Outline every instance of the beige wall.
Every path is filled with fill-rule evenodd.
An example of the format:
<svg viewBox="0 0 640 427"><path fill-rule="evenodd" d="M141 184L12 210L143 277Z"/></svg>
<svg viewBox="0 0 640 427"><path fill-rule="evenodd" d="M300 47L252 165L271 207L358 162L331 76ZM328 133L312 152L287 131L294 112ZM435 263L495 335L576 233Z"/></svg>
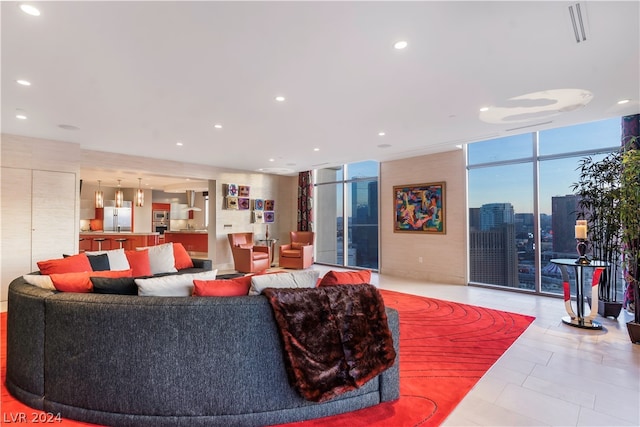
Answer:
<svg viewBox="0 0 640 427"><path fill-rule="evenodd" d="M225 185L231 183L250 186L250 199L260 198L265 199L273 199L275 203L275 222L269 225L269 237L278 239L277 245L288 242L288 231L296 229L297 201L297 177L247 173L224 173L218 176L216 184L216 231L217 239L215 264L222 269L233 269L233 262L227 234L237 232L253 232L256 239L265 239L266 224L257 224L252 222L252 210L230 210L225 208ZM277 263L277 248L274 259Z"/></svg>
<svg viewBox="0 0 640 427"><path fill-rule="evenodd" d="M380 272L389 275L419 279L429 282L463 285L467 283L466 217L465 170L464 154L462 150L454 151L387 162L382 162L380 170L380 241L381 253ZM394 213L393 209L394 203L393 186L397 185L436 182L446 182L445 214L446 222L446 234L442 235L417 233L393 233ZM422 256L422 264L418 261Z"/></svg>

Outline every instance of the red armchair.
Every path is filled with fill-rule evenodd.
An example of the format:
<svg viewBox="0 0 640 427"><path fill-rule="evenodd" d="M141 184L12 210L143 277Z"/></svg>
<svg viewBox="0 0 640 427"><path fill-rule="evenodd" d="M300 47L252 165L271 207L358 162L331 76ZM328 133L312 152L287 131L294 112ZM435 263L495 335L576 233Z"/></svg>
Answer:
<svg viewBox="0 0 640 427"><path fill-rule="evenodd" d="M228 238L231 248L236 271L243 273L252 273L261 272L269 268L270 264L270 255L268 246L258 246L253 244L253 232L247 232L245 233L232 233L228 234Z"/></svg>
<svg viewBox="0 0 640 427"><path fill-rule="evenodd" d="M281 245L279 251L279 265L284 268L303 269L310 267L314 262L314 232L302 231L291 231L290 234L291 243L287 244Z"/></svg>

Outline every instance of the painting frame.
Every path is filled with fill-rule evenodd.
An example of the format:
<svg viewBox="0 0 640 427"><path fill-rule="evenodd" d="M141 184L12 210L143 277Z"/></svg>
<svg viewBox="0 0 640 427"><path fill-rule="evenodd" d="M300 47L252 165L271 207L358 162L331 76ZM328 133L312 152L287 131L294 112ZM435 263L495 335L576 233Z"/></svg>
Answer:
<svg viewBox="0 0 640 427"><path fill-rule="evenodd" d="M438 234L446 234L446 182L439 182L401 185L393 186L393 206L394 224L393 229L394 233L415 233Z"/></svg>

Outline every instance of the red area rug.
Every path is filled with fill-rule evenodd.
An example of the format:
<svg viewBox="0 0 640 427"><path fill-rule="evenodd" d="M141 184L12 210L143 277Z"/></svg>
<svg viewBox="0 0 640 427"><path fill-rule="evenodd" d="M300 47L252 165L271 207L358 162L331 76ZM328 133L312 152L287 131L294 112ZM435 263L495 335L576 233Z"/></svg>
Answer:
<svg viewBox="0 0 640 427"><path fill-rule="evenodd" d="M346 414L302 422L286 424L290 427L332 426L336 427L371 426L399 427L412 426L436 426L442 423L455 407L482 376L529 326L535 318L527 316L458 303L381 290L386 305L398 309L400 316L400 399ZM16 414L27 414L27 423L11 422L18 425L33 425L32 418L43 414L16 401L8 392L4 384L6 375L6 313L2 313L0 320L1 352L2 407L0 414L2 420L17 420ZM63 419L57 426L88 426L89 424Z"/></svg>

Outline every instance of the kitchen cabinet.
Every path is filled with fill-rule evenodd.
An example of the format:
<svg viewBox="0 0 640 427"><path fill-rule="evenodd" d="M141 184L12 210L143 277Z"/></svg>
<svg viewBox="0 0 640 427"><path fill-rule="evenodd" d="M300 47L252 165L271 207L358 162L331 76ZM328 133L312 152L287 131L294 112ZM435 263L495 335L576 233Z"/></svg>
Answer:
<svg viewBox="0 0 640 427"><path fill-rule="evenodd" d="M197 252L208 253L208 232L195 232L181 231L179 232L165 232L164 234L165 242L169 242L182 243L185 248L188 252Z"/></svg>
<svg viewBox="0 0 640 427"><path fill-rule="evenodd" d="M180 203L174 202L172 204L171 202L170 217L171 220L184 220L189 219L189 217L187 209L188 205Z"/></svg>

